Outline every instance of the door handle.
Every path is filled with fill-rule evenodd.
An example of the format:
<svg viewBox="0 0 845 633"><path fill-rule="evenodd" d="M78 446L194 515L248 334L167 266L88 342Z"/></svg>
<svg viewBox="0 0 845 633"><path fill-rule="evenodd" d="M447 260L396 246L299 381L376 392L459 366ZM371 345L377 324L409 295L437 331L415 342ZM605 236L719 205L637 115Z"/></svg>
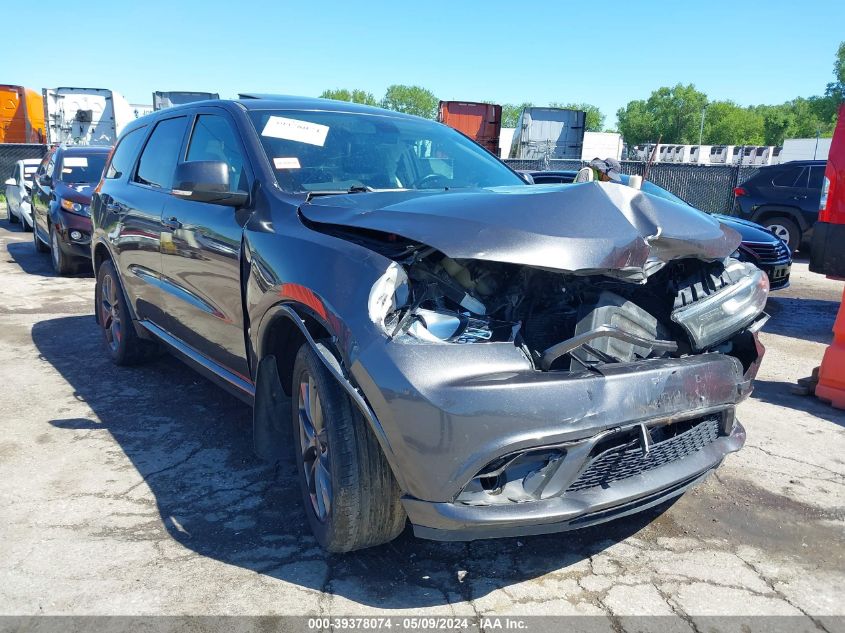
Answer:
<svg viewBox="0 0 845 633"><path fill-rule="evenodd" d="M175 217L171 217L163 220L163 225L167 228L171 230L176 230L182 228L182 223Z"/></svg>

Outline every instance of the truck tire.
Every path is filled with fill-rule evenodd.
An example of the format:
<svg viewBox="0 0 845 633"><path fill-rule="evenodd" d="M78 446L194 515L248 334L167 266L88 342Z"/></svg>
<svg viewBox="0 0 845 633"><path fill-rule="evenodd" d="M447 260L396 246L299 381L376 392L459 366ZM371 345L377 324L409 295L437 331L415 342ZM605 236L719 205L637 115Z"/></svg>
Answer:
<svg viewBox="0 0 845 633"><path fill-rule="evenodd" d="M784 216L769 217L761 223L763 226L785 242L786 242L791 252L795 252L800 246L802 237L801 230L795 221L788 217Z"/></svg>
<svg viewBox="0 0 845 633"><path fill-rule="evenodd" d="M294 447L299 481L307 518L314 535L321 546L331 552L346 552L378 545L391 541L402 532L407 518L400 502L400 489L375 436L353 402L309 344L305 342L298 351L293 370L291 399Z"/></svg>
<svg viewBox="0 0 845 633"><path fill-rule="evenodd" d="M106 347L113 362L120 367L138 364L155 355L157 349L154 343L140 339L134 329L121 285L112 262L108 260L102 263L98 269L95 290L97 319L102 331Z"/></svg>

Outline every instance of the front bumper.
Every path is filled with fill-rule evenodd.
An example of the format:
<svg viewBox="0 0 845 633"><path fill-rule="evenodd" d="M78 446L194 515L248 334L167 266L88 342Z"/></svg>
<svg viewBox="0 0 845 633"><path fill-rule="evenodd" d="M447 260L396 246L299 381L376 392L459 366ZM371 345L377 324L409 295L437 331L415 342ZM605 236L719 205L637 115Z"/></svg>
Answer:
<svg viewBox="0 0 845 633"><path fill-rule="evenodd" d="M678 495L720 464L724 456L742 447L746 433L734 417L735 405L747 396L764 350L753 333L746 332L744 361L725 354L710 353L693 356L604 365L599 373L540 372L533 369L519 350L510 344L426 345L387 343L366 348L351 368L352 375L365 394L379 424L377 432L404 494L403 503L417 535L438 539L470 539L568 530L636 512ZM550 498L486 505L464 502L465 490L489 464L518 452L566 445L568 458L576 454L575 445L587 446L597 436L674 423L713 414L725 421L718 438L683 458L597 488L570 491L562 481ZM581 451L578 462L569 461L567 473L575 479L596 455Z"/></svg>
<svg viewBox="0 0 845 633"><path fill-rule="evenodd" d="M92 223L90 217L79 215L60 210L58 212L58 220L55 227L58 233L61 248L66 254L81 258L89 259L91 256L91 243ZM71 235L73 231L78 231L82 236L75 240Z"/></svg>
<svg viewBox="0 0 845 633"><path fill-rule="evenodd" d="M565 492L559 496L527 502L489 505L472 505L458 502L448 503L429 503L407 497L403 498L403 504L417 536L437 540L469 540L560 532L581 528L626 516L655 506L681 495L690 487L700 482L721 463L725 455L740 449L745 443L745 430L739 422L734 422L729 434L720 437L710 444L683 458L633 476L604 484ZM566 485L578 478L579 469L575 468L572 479ZM581 463L581 472L588 467L590 459Z"/></svg>

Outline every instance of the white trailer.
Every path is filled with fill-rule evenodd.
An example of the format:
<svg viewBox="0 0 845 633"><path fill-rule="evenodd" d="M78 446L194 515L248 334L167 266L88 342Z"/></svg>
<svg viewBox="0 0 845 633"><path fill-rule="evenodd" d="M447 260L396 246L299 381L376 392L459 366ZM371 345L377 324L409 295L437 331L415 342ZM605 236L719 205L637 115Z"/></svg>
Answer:
<svg viewBox="0 0 845 633"><path fill-rule="evenodd" d="M623 148L623 142L620 134L611 132L596 132L586 131L584 135L581 159L589 161L595 158L613 158L620 160Z"/></svg>
<svg viewBox="0 0 845 633"><path fill-rule="evenodd" d="M107 89L67 87L43 90L47 144L113 145L120 133L127 124L136 118L133 109L122 95Z"/></svg>
<svg viewBox="0 0 845 633"><path fill-rule="evenodd" d="M699 165L710 165L711 145L691 145L689 153L689 163Z"/></svg>
<svg viewBox="0 0 845 633"><path fill-rule="evenodd" d="M508 159L510 152L513 138L516 128L510 128L502 127L500 131L499 144L499 157L503 159Z"/></svg>
<svg viewBox="0 0 845 633"><path fill-rule="evenodd" d="M155 111L174 106L205 100L219 99L219 93L180 91L157 91L153 93L153 107Z"/></svg>
<svg viewBox="0 0 845 633"><path fill-rule="evenodd" d="M781 163L797 160L827 160L832 139L830 138L799 138L795 139L785 139L778 160Z"/></svg>
<svg viewBox="0 0 845 633"><path fill-rule="evenodd" d="M533 107L522 110L511 147L510 158L519 159L580 159L582 154L586 113L582 111L557 108L537 108Z"/></svg>

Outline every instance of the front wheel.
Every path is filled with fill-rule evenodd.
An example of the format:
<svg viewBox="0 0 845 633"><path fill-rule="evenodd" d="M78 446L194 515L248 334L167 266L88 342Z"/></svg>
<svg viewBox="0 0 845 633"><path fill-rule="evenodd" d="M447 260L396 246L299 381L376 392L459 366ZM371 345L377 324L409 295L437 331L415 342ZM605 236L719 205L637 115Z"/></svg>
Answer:
<svg viewBox="0 0 845 633"><path fill-rule="evenodd" d="M379 444L370 428L350 398L308 343L300 348L295 360L292 384L292 417L298 476L306 513L312 532L322 547L331 552L346 552L382 544L391 541L403 531L406 516L400 502L401 492Z"/></svg>
<svg viewBox="0 0 845 633"><path fill-rule="evenodd" d="M769 218L762 222L762 225L787 244L791 252L795 252L799 248L801 241L801 231L797 224L790 218L784 216Z"/></svg>
<svg viewBox="0 0 845 633"><path fill-rule="evenodd" d="M11 224L15 224L19 222L19 218L13 214L9 201L7 196L6 201L7 220Z"/></svg>
<svg viewBox="0 0 845 633"><path fill-rule="evenodd" d="M68 275L75 271L75 266L72 258L63 251L60 244L58 232L56 231L55 226L51 224L49 229L50 237L50 241L51 259L54 271L60 275Z"/></svg>

